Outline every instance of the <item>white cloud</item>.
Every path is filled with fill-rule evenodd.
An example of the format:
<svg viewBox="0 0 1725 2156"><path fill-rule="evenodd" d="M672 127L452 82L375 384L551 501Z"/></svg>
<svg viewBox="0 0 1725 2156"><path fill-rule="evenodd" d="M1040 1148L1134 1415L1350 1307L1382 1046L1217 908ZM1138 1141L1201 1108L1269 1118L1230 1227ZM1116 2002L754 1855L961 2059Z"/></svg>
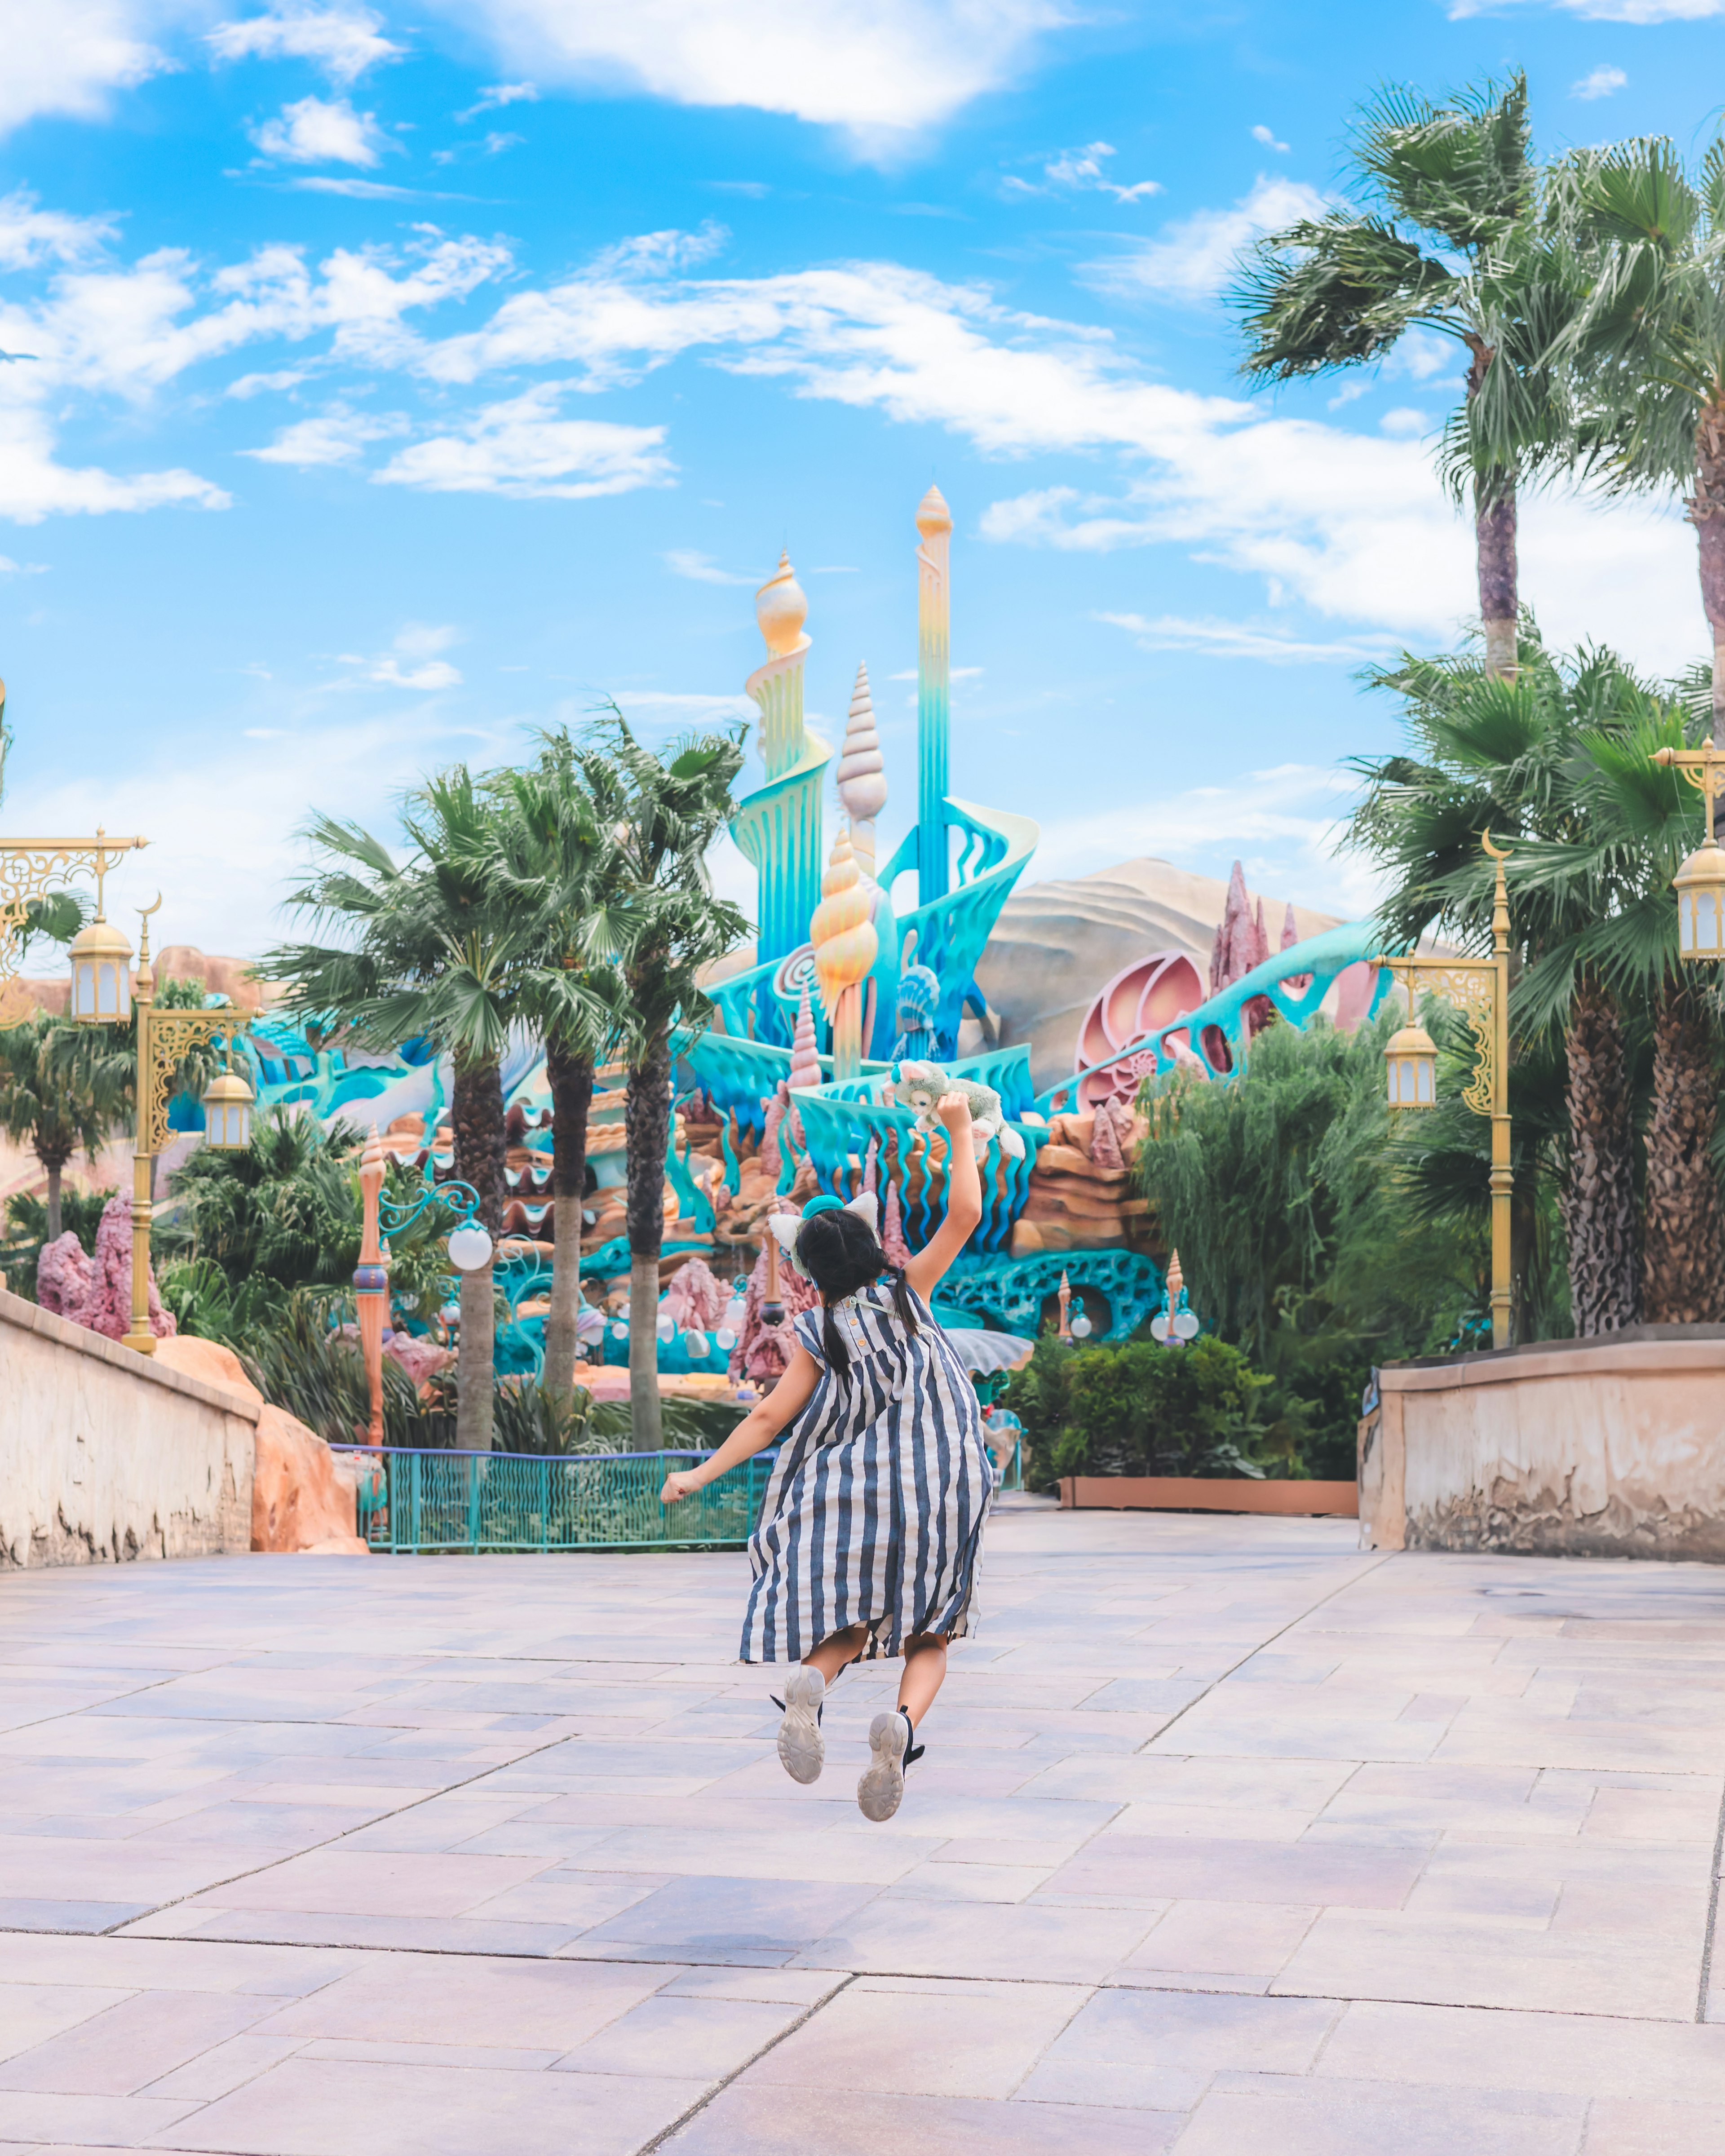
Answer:
<svg viewBox="0 0 1725 2156"><path fill-rule="evenodd" d="M304 932L279 906L283 893L300 880L306 857L296 829L312 807L332 809L393 840L396 798L426 770L466 747L433 701L405 711L398 697L364 718L347 706L333 723L324 696L247 686L245 701L206 740L151 741L134 767L70 767L64 758L34 778L20 774L8 790L7 814L19 829L85 829L95 821L148 834L152 844L141 859L131 855L107 880L110 916L135 927L131 907L147 901L159 886L169 895L152 942L193 942L205 951L253 957L286 934Z"/></svg>
<svg viewBox="0 0 1725 2156"><path fill-rule="evenodd" d="M21 563L8 557L0 556L0 575L35 575L47 572L47 565L39 563Z"/></svg>
<svg viewBox="0 0 1725 2156"><path fill-rule="evenodd" d="M34 301L0 301L0 351L33 354L32 363L0 366L0 516L31 522L53 512L92 513L182 504L217 509L229 504L223 490L182 468L121 477L95 468L67 466L55 456L55 435L74 415L77 397L119 396L139 408L187 371L257 340L327 338L324 359L377 366L407 364L422 347L404 319L409 312L462 296L509 264L508 249L496 243L449 239L425 228L408 249L334 250L313 272L295 249L268 245L239 264L210 272L182 251L160 249L129 265L77 260L61 270ZM38 226L26 228L26 240L73 246L83 237ZM243 390L287 384L297 369L244 381Z"/></svg>
<svg viewBox="0 0 1725 2156"><path fill-rule="evenodd" d="M1092 618L1128 632L1145 650L1192 650L1219 657L1253 659L1276 664L1353 663L1382 656L1389 646L1384 638L1316 642L1299 639L1281 630L1226 620L1163 616L1151 620L1138 613L1101 612Z"/></svg>
<svg viewBox="0 0 1725 2156"><path fill-rule="evenodd" d="M668 550L663 558L675 574L691 580L725 586L754 586L763 581L762 578L725 571L704 553L687 549Z"/></svg>
<svg viewBox="0 0 1725 2156"><path fill-rule="evenodd" d="M207 38L218 60L303 59L315 63L335 82L350 85L372 64L398 56L403 49L381 35L382 18L364 8L299 6L275 9L245 19L223 23Z"/></svg>
<svg viewBox="0 0 1725 2156"><path fill-rule="evenodd" d="M1572 85L1570 95L1583 101L1592 101L1611 95L1627 85L1629 79L1625 72L1619 67L1601 64Z"/></svg>
<svg viewBox="0 0 1725 2156"><path fill-rule="evenodd" d="M513 497L582 499L669 483L675 467L662 450L665 429L634 427L592 420L566 420L558 416L560 398L567 384L546 383L506 402L488 405L461 423L459 430L414 443L373 475L377 483L407 485L430 491L486 492Z"/></svg>
<svg viewBox="0 0 1725 2156"><path fill-rule="evenodd" d="M1112 260L1087 266L1087 280L1098 286L1119 294L1189 304L1214 299L1229 284L1238 254L1264 232L1322 213L1322 198L1309 186L1280 177L1260 175L1250 193L1229 210L1203 210L1166 227L1158 237L1139 243Z"/></svg>
<svg viewBox="0 0 1725 2156"><path fill-rule="evenodd" d="M1584 18L1645 26L1674 21L1707 20L1725 12L1725 0L1553 0L1558 8ZM1515 4L1515 0L1453 0L1448 13L1451 20L1465 19L1481 13L1498 12L1505 6Z"/></svg>
<svg viewBox="0 0 1725 2156"><path fill-rule="evenodd" d="M459 121L466 122L490 110L501 109L519 102L534 102L539 100L540 91L531 81L513 84L498 84L484 88L474 105L454 116Z"/></svg>
<svg viewBox="0 0 1725 2156"><path fill-rule="evenodd" d="M382 151L395 146L377 125L374 115L358 113L347 100L325 100L311 96L285 105L280 116L253 131L252 140L268 159L294 163L343 162L370 168L377 165Z"/></svg>
<svg viewBox="0 0 1725 2156"><path fill-rule="evenodd" d="M367 443L408 432L408 421L401 414L374 415L356 412L336 403L323 413L295 423L280 432L272 443L263 448L239 452L258 461L289 465L302 469L350 463L358 459Z"/></svg>
<svg viewBox="0 0 1725 2156"><path fill-rule="evenodd" d="M1044 194L1055 190L1102 192L1127 204L1162 192L1162 182L1147 179L1131 185L1123 185L1108 177L1102 162L1118 154L1112 146L1099 140L1078 149L1060 151L1042 166L1047 187L1034 186L1014 177L1002 183L1008 192L1029 195Z"/></svg>
<svg viewBox="0 0 1725 2156"><path fill-rule="evenodd" d="M219 509L231 506L226 492L187 470L175 469L120 477L97 467L71 467L55 461L52 430L40 413L28 408L0 405L0 517L29 526L52 514L99 514L176 506Z"/></svg>
<svg viewBox="0 0 1725 2156"><path fill-rule="evenodd" d="M1429 415L1416 408L1399 407L1383 413L1378 423L1381 431L1393 437L1418 439L1428 433L1432 424Z"/></svg>
<svg viewBox="0 0 1725 2156"><path fill-rule="evenodd" d="M231 382L223 393L229 398L245 400L260 393L285 392L297 386L308 377L305 369L286 369L276 371L249 373Z"/></svg>
<svg viewBox="0 0 1725 2156"><path fill-rule="evenodd" d="M1070 0L876 0L860 9L850 0L805 0L788 9L775 0L434 0L438 8L489 42L507 64L540 80L644 92L689 105L751 107L847 129L863 147L880 148L947 119L973 99L1014 79L1029 61L1040 37L1077 18Z"/></svg>
<svg viewBox="0 0 1725 2156"><path fill-rule="evenodd" d="M1251 128L1250 132L1253 139L1279 154L1287 154L1291 146L1286 141L1278 140L1271 128L1262 124L1257 124Z"/></svg>
<svg viewBox="0 0 1725 2156"><path fill-rule="evenodd" d="M367 683L429 692L460 685L464 678L457 668L438 655L458 640L459 632L452 626L408 623L396 636L389 652L369 662L349 661L362 666L361 679Z"/></svg>
<svg viewBox="0 0 1725 2156"><path fill-rule="evenodd" d="M118 228L112 220L101 218L83 218L39 208L34 195L23 187L0 199L0 269L16 271L31 268L50 259L67 264L98 254Z"/></svg>
<svg viewBox="0 0 1725 2156"><path fill-rule="evenodd" d="M112 91L134 85L171 64L150 38L197 10L198 0L0 0L0 134L45 113L91 119L105 113Z"/></svg>

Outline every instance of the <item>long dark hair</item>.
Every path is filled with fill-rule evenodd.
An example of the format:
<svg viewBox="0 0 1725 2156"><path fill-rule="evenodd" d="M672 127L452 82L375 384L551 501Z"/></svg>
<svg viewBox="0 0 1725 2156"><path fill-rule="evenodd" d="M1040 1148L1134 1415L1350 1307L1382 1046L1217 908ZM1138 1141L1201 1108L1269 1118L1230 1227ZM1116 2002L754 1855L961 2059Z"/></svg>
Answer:
<svg viewBox="0 0 1725 2156"><path fill-rule="evenodd" d="M850 1356L833 1317L833 1306L886 1273L890 1274L895 1308L906 1329L914 1336L919 1330L914 1301L902 1269L890 1266L875 1234L859 1214L830 1207L803 1220L796 1244L798 1264L820 1291L824 1309L822 1340L827 1362L842 1380L849 1375Z"/></svg>

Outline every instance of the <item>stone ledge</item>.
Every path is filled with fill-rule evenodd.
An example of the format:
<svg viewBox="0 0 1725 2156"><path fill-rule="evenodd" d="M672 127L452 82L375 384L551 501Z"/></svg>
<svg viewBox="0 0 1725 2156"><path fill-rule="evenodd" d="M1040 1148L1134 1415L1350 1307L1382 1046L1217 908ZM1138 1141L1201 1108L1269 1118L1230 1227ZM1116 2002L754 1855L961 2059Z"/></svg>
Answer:
<svg viewBox="0 0 1725 2156"><path fill-rule="evenodd" d="M261 1411L260 1404L237 1393L156 1364L152 1358L54 1314L4 1289L0 1289L0 1325L37 1334L57 1344L126 1371L131 1375L242 1419L255 1426Z"/></svg>
<svg viewBox="0 0 1725 2156"><path fill-rule="evenodd" d="M1387 1364L1378 1369L1379 1390L1387 1393L1435 1392L1556 1378L1725 1370L1725 1327L1661 1327L1578 1340L1531 1343L1495 1354Z"/></svg>

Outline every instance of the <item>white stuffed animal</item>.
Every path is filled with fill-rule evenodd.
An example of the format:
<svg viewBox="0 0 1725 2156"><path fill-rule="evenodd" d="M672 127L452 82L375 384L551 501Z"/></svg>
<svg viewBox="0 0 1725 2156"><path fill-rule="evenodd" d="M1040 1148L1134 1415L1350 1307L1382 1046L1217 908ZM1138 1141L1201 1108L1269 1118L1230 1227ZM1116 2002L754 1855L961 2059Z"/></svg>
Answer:
<svg viewBox="0 0 1725 2156"><path fill-rule="evenodd" d="M906 1060L900 1062L896 1091L896 1105L913 1109L916 1130L928 1135L938 1127L937 1103L943 1096L955 1092L965 1100L970 1110L974 1156L980 1163L992 1139L998 1137L1003 1155L1014 1158L1023 1158L1025 1149L1022 1136L1006 1123L999 1092L969 1080L952 1077L932 1063Z"/></svg>

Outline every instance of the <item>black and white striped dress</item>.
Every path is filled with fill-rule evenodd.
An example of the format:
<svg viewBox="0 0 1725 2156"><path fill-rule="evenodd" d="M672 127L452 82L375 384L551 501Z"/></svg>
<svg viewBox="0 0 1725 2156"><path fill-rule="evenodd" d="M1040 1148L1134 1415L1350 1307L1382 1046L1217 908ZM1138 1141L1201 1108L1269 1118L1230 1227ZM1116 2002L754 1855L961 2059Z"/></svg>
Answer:
<svg viewBox="0 0 1725 2156"><path fill-rule="evenodd" d="M921 1297L914 1297L920 1329L910 1336L894 1311L891 1290L880 1282L833 1306L851 1359L843 1379L826 1366L819 1307L795 1319L796 1337L821 1367L816 1391L784 1434L749 1552L754 1574L742 1630L742 1661L797 1662L830 1635L863 1620L870 1626L865 1659L897 1656L906 1639L926 1632L963 1638L975 1625L973 1599L981 1536L993 1482L975 1394L966 1370Z"/></svg>

